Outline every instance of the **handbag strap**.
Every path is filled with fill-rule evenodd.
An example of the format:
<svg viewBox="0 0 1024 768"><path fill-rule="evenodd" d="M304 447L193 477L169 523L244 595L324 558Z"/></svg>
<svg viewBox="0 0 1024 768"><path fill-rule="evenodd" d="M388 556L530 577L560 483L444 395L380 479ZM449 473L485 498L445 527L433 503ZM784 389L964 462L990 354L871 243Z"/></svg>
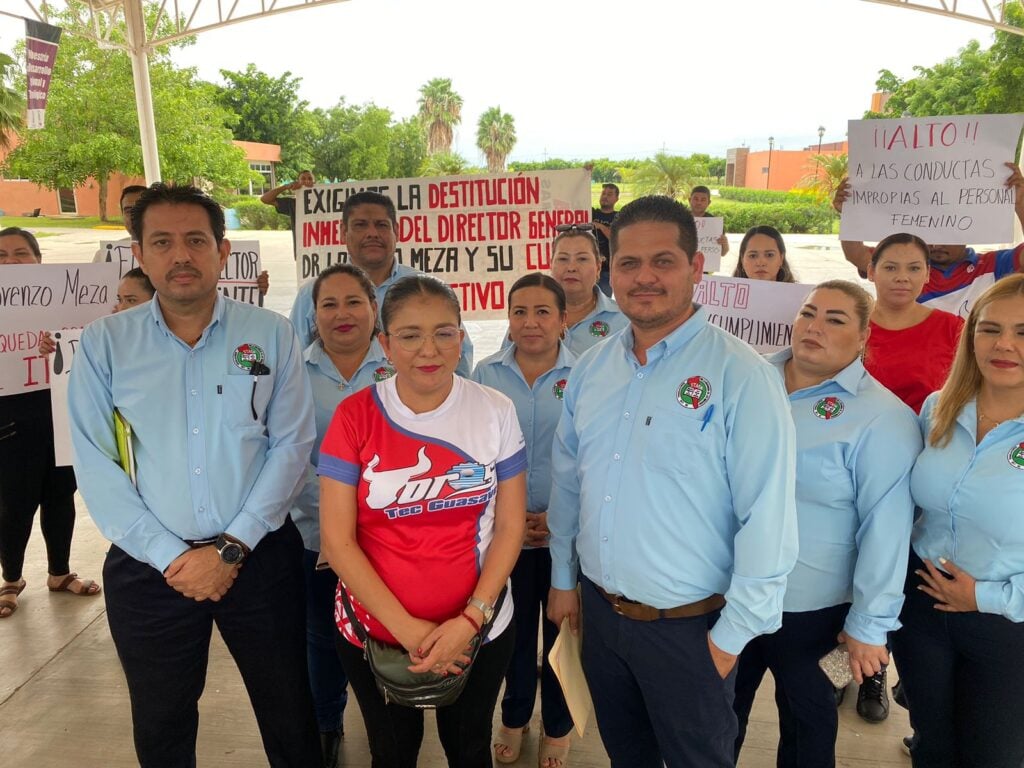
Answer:
<svg viewBox="0 0 1024 768"><path fill-rule="evenodd" d="M368 640L368 634L358 618L348 597L346 586L342 583L340 589L343 607L347 615L355 633L361 644L365 646ZM501 609L508 589L506 585L502 590L495 604L491 619L483 624L479 633L482 642L486 637Z"/></svg>

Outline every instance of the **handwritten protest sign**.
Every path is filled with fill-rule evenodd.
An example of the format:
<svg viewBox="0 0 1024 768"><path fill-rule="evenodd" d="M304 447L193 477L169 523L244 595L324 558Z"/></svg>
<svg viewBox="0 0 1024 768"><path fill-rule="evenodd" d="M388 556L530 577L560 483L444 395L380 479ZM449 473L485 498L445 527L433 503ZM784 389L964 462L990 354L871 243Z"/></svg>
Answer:
<svg viewBox="0 0 1024 768"><path fill-rule="evenodd" d="M73 462L68 405L68 384L74 356L80 340L81 328L50 331L57 347L50 364L51 400L53 423L55 454L55 462L57 466L71 466Z"/></svg>
<svg viewBox="0 0 1024 768"><path fill-rule="evenodd" d="M261 270L260 243L256 240L230 240L231 251L224 269L220 276L218 287L224 295L239 301L256 305L262 304L257 285L257 279ZM97 260L114 263L118 266L119 280L125 273L139 266L132 253L130 237L121 240L101 242Z"/></svg>
<svg viewBox="0 0 1024 768"><path fill-rule="evenodd" d="M849 175L852 192L843 207L839 237L844 240L877 240L896 232L914 233L929 243L960 244L1012 242L1015 192L1004 185L1011 172L1004 164L1015 159L1015 149L1024 121L1022 113L947 117L927 117L884 120L853 120L849 122Z"/></svg>
<svg viewBox="0 0 1024 768"><path fill-rule="evenodd" d="M520 276L534 270L548 271L550 264L550 246L557 224L590 222L591 215L590 176L583 169L510 174L362 181L303 188L296 193L296 268L300 283L333 264L347 261L341 210L348 196L367 189L387 195L396 205L398 222L396 258L399 262L432 274L450 284L461 300L466 319L500 318L506 315L505 291Z"/></svg>
<svg viewBox="0 0 1024 768"><path fill-rule="evenodd" d="M755 280L731 277L706 275L695 285L693 301L704 308L710 323L718 326L748 343L763 355L790 346L794 319L807 296L813 289L814 285Z"/></svg>
<svg viewBox="0 0 1024 768"><path fill-rule="evenodd" d="M48 388L50 384L50 361L36 353L43 330L80 328L89 322L110 313L114 304L118 277L117 270L112 264L34 264L30 265L6 265L0 271L0 397Z"/></svg>
<svg viewBox="0 0 1024 768"><path fill-rule="evenodd" d="M719 217L695 217L698 241L698 250L702 252L705 258L704 272L716 272L720 267L722 252L722 248L719 241L724 231L724 220Z"/></svg>

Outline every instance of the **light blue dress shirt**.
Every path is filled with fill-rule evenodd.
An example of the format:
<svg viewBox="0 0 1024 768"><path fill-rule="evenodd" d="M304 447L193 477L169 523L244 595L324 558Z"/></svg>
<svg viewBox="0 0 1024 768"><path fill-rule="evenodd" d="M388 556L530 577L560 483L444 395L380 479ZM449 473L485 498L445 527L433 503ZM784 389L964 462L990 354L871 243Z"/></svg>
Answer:
<svg viewBox="0 0 1024 768"><path fill-rule="evenodd" d="M798 562L788 578L783 609L788 612L812 611L851 602L844 630L860 642L884 646L887 633L898 629L914 510L910 494L910 473L922 445L915 413L867 373L859 359L823 383L789 394L797 441L796 497L799 539ZM768 357L784 383L784 366L793 354L789 348Z"/></svg>
<svg viewBox="0 0 1024 768"><path fill-rule="evenodd" d="M551 530L552 586L571 590L576 585L577 555L583 574L606 590L661 609L688 604L720 592L728 601L711 633L716 646L735 655L755 636L776 630L780 625L786 577L797 559L797 536L794 491L795 437L784 390L774 370L750 346L707 322L706 312L700 308L681 326L648 350L646 366L635 358L632 328L625 329L580 357L569 380L553 450L553 486L547 519Z"/></svg>
<svg viewBox="0 0 1024 768"><path fill-rule="evenodd" d="M94 321L84 331L74 359L69 388L69 405L76 474L89 511L104 536L137 560L148 563L161 572L189 547L183 541L207 539L226 531L253 549L265 534L282 526L303 480L315 434L312 398L300 348L291 326L276 313L218 296L211 321L193 349L168 330L157 298L143 306ZM116 408L132 427L138 489L120 467L113 423ZM259 358L271 373L251 377L246 363Z"/></svg>
<svg viewBox="0 0 1024 768"><path fill-rule="evenodd" d="M975 594L979 611L1003 616L1014 622L1024 622L1024 417L1006 421L992 430L976 445L977 408L974 400L967 402L956 420L950 444L939 449L927 443L937 393L925 400L920 416L920 422L925 444L912 473L911 489L914 500L921 512L915 524L912 537L913 550L923 559L928 559L939 568L939 557L949 560L977 580Z"/></svg>
<svg viewBox="0 0 1024 768"><path fill-rule="evenodd" d="M588 349L629 325L629 321L619 308L616 302L595 287L594 291L597 295L597 302L594 308L586 317L569 327L564 341L574 355L579 356ZM502 341L502 350L507 349L511 344L507 328Z"/></svg>
<svg viewBox="0 0 1024 768"><path fill-rule="evenodd" d="M315 337L316 328L315 309L313 298L313 288L316 278L312 277L300 284L289 317L303 347L308 347ZM425 274L414 268L400 263L396 259L390 276L375 289L378 313L381 309L387 292L393 284L402 278L410 275ZM455 373L468 378L473 366L474 347L469 335L463 326L464 335L460 359Z"/></svg>
<svg viewBox="0 0 1024 768"><path fill-rule="evenodd" d="M305 549L320 552L319 480L316 471L319 461L320 446L337 407L344 399L365 387L393 376L394 372L379 342L374 338L364 359L350 380L345 381L319 340L310 344L305 351L304 358L311 385L315 414L316 436L306 473L305 482L292 511L292 517L302 535Z"/></svg>
<svg viewBox="0 0 1024 768"><path fill-rule="evenodd" d="M479 362L471 376L472 380L502 392L514 403L521 430L525 439L527 454L527 510L531 512L545 512L548 507L551 485L551 453L555 430L562 412L563 397L568 378L576 357L564 344L560 344L557 358L553 368L536 379L532 387L528 385L515 358L515 345L500 351Z"/></svg>

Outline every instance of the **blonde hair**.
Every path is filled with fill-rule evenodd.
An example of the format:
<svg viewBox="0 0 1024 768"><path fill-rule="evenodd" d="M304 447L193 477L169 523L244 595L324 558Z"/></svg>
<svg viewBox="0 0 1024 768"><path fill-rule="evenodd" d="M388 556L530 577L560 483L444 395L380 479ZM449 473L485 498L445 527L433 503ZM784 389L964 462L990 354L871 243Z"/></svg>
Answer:
<svg viewBox="0 0 1024 768"><path fill-rule="evenodd" d="M844 280L833 279L819 283L813 288L812 292L820 290L835 290L843 293L853 301L859 329L863 332L868 328L873 305L873 300L870 294L863 288L855 283Z"/></svg>
<svg viewBox="0 0 1024 768"><path fill-rule="evenodd" d="M1018 296L1024 297L1024 274L1016 274L999 280L984 293L973 305L967 318L959 340L954 361L946 381L941 389L933 412L928 441L932 447L941 448L950 442L957 418L968 401L976 397L982 382L982 375L976 361L974 337L980 314L993 302Z"/></svg>

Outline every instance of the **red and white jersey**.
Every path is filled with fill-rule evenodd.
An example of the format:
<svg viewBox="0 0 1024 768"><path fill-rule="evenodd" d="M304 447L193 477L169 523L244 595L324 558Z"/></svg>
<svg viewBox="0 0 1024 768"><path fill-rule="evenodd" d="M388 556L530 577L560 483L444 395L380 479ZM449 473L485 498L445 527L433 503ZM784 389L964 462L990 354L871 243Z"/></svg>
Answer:
<svg viewBox="0 0 1024 768"><path fill-rule="evenodd" d="M526 449L512 401L498 392L455 375L452 391L439 409L416 415L399 400L394 377L360 391L339 404L320 449L319 474L357 488L357 541L383 582L412 616L439 623L459 615L474 591L494 530L495 500L498 483L526 471ZM398 645L391 633L362 607L348 591L355 612L371 637ZM512 616L512 598L508 594L488 636L494 638L508 626ZM336 622L345 639L360 646L338 597L335 610Z"/></svg>

